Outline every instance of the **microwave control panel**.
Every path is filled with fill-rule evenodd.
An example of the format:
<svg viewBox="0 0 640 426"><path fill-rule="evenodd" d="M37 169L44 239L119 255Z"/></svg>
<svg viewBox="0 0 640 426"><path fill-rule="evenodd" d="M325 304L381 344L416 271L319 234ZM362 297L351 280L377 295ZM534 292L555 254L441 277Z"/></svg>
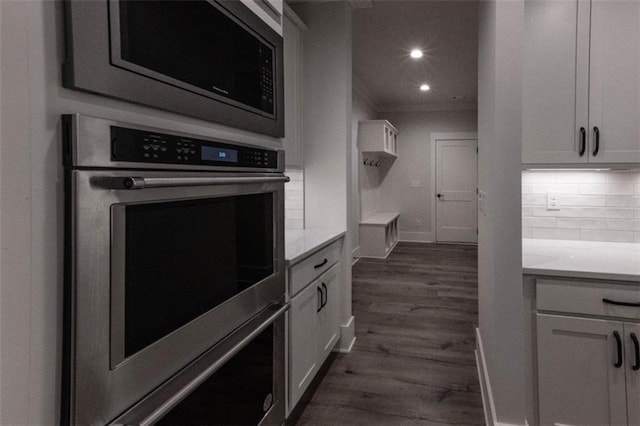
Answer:
<svg viewBox="0 0 640 426"><path fill-rule="evenodd" d="M116 161L149 163L182 164L192 165L274 169L278 168L278 158L277 151L273 150L217 142L182 136L111 126L111 160Z"/></svg>

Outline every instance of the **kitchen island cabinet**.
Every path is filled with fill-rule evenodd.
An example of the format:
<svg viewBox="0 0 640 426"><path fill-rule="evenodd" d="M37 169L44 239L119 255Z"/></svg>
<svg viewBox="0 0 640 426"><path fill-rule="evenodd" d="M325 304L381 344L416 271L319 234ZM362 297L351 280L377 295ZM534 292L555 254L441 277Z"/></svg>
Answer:
<svg viewBox="0 0 640 426"><path fill-rule="evenodd" d="M618 1L614 2L575 0L571 1L525 1L522 145L522 161L526 164L565 164L586 163L607 164L640 162L640 65L640 1Z"/></svg>
<svg viewBox="0 0 640 426"><path fill-rule="evenodd" d="M571 424L640 425L640 349L638 342L640 335L640 244L544 240L525 240L523 246L524 293L528 307L525 320L526 346L525 353L529 401L528 415L531 424Z"/></svg>

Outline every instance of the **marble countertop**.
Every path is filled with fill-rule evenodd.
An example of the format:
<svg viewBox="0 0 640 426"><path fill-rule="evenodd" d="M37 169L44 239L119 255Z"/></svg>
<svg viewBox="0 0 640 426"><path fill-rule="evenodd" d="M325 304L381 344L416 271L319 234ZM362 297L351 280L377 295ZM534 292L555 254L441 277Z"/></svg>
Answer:
<svg viewBox="0 0 640 426"><path fill-rule="evenodd" d="M579 241L554 240L523 239L523 273L532 275L562 276L567 277L635 281L640 281L640 243L622 243Z"/></svg>
<svg viewBox="0 0 640 426"><path fill-rule="evenodd" d="M344 236L345 230L327 229L309 229L299 230L285 229L285 262L287 266L295 263L326 245Z"/></svg>

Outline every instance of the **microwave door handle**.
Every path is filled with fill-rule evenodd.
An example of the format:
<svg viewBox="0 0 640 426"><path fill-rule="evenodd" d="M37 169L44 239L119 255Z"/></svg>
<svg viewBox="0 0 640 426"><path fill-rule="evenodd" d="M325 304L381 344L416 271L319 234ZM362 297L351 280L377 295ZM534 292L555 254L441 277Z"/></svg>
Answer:
<svg viewBox="0 0 640 426"><path fill-rule="evenodd" d="M106 177L96 179L95 183L108 189L136 189L155 188L178 187L208 186L215 185L244 184L254 184L278 182L288 183L290 179L288 176L278 175L274 176L236 177L162 177L154 178L132 177Z"/></svg>

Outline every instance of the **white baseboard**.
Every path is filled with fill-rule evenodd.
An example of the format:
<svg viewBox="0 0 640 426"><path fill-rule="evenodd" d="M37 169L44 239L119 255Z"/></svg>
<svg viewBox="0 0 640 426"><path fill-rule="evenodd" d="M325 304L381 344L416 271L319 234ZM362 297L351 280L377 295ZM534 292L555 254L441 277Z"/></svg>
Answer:
<svg viewBox="0 0 640 426"><path fill-rule="evenodd" d="M515 424L500 422L497 419L496 409L489 376L480 332L479 328L476 328L476 346L477 348L475 352L478 374L481 390L484 411L486 426L520 426ZM523 424L526 424L526 419Z"/></svg>
<svg viewBox="0 0 640 426"><path fill-rule="evenodd" d="M431 243L435 242L433 232L399 232L399 240L407 242L420 242Z"/></svg>
<svg viewBox="0 0 640 426"><path fill-rule="evenodd" d="M340 339L334 349L334 351L342 353L349 353L353 347L356 339L355 334L355 321L354 316L351 316L349 320L346 324L340 326Z"/></svg>

